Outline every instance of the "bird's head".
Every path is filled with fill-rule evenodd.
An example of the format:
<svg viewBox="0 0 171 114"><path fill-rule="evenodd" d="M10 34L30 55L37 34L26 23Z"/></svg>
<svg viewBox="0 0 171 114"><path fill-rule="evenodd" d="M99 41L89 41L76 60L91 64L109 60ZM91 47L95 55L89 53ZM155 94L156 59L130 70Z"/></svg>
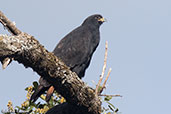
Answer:
<svg viewBox="0 0 171 114"><path fill-rule="evenodd" d="M101 24L107 20L104 18L99 14L94 14L96 15L92 15L86 18L83 23L82 25L88 25L93 26L100 27Z"/></svg>

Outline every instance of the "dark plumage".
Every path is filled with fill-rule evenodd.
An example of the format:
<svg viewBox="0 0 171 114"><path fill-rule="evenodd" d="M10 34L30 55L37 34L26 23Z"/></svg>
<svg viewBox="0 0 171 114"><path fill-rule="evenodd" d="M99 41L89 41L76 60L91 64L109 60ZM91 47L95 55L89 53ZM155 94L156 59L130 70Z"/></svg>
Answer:
<svg viewBox="0 0 171 114"><path fill-rule="evenodd" d="M82 25L75 29L67 35L60 41L56 47L53 52L56 56L63 60L63 61L72 71L77 73L77 74L80 78L84 77L85 73L86 70L90 63L91 58L99 43L100 39L100 35L99 28L101 24L105 21L103 17L101 15L97 14L96 15L88 16L90 17L86 18L82 24ZM46 101L50 100L50 97L54 90L54 89L46 80L41 77L39 81L40 85L39 84L38 88L33 94L30 100L33 102L36 101L41 94L45 92L44 91L48 90L46 98Z"/></svg>

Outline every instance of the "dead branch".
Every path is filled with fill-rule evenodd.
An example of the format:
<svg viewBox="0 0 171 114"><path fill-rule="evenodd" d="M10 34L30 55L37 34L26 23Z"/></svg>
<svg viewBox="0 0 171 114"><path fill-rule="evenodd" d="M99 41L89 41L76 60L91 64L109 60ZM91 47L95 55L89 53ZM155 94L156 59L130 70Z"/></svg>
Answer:
<svg viewBox="0 0 171 114"><path fill-rule="evenodd" d="M26 68L30 67L36 72L40 75L42 76L50 83L54 86L56 91L64 97L69 104L75 107L79 107L81 108L77 108L77 113L80 109L85 111L85 113L98 114L101 112L101 102L98 96L95 95L95 90L89 87L73 72L60 60L52 53L48 52L34 37L25 33L23 33L18 35L13 36L1 35L0 36L0 61L7 57L12 58L20 63L22 63ZM8 25L9 21L6 21L7 24L10 31L14 28L11 24ZM16 35L17 34L21 32L17 29L13 31ZM6 17L0 16L1 20L3 19L8 20Z"/></svg>
<svg viewBox="0 0 171 114"><path fill-rule="evenodd" d="M0 11L0 21L5 28L13 35L18 35L22 33L18 28L16 28L15 24L12 22Z"/></svg>
<svg viewBox="0 0 171 114"><path fill-rule="evenodd" d="M103 67L102 74L100 77L99 81L96 87L96 92L95 90L96 95L101 96L117 97L123 97L120 95L110 95L100 94L103 92L104 88L107 88L105 86L110 75L112 69L110 68L104 82L101 88L99 88L104 76L105 70L106 70L107 58L108 44L107 40L106 42L105 47L105 52L104 63Z"/></svg>
<svg viewBox="0 0 171 114"><path fill-rule="evenodd" d="M108 79L112 69L110 68L104 82L101 89L100 89L99 93L103 93L102 92L105 87L106 83Z"/></svg>
<svg viewBox="0 0 171 114"><path fill-rule="evenodd" d="M98 84L97 84L95 92L97 96L99 93L99 91L98 91L101 83L103 79L106 67L107 57L108 43L106 40L105 49L105 55L103 68L102 73L99 80Z"/></svg>
<svg viewBox="0 0 171 114"><path fill-rule="evenodd" d="M111 95L101 94L98 96L102 96L115 97L122 97L124 96L118 95Z"/></svg>

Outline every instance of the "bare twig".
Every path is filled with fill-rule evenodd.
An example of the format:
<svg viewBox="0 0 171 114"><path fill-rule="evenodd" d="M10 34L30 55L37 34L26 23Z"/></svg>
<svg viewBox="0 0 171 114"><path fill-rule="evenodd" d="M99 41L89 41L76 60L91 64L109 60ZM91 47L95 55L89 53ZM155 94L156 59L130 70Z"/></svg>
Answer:
<svg viewBox="0 0 171 114"><path fill-rule="evenodd" d="M98 96L103 96L116 97L122 97L124 96L118 95L111 95L101 94Z"/></svg>
<svg viewBox="0 0 171 114"><path fill-rule="evenodd" d="M98 92L101 93L102 93L102 92L105 87L106 83L108 79L112 69L110 68L107 75L105 80L100 91Z"/></svg>
<svg viewBox="0 0 171 114"><path fill-rule="evenodd" d="M12 22L0 11L0 21L5 28L13 35L18 35L22 33L18 28L16 28L15 24Z"/></svg>
<svg viewBox="0 0 171 114"><path fill-rule="evenodd" d="M99 81L96 87L95 93L97 96L99 92L98 91L100 85L103 79L105 70L106 68L107 57L108 51L107 53L108 47L108 42L106 40L105 49L105 55L103 68L102 73L100 77Z"/></svg>

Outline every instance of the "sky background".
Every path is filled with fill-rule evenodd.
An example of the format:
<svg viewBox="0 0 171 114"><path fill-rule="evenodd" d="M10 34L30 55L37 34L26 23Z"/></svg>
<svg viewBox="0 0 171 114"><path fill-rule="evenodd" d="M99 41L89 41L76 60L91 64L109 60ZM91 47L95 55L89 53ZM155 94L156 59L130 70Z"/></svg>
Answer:
<svg viewBox="0 0 171 114"><path fill-rule="evenodd" d="M123 96L123 98L113 98L111 102L118 108L122 114L170 114L171 112L170 108L171 104L171 55L170 51L171 47L171 0L85 0L87 1L79 0L70 1L66 0L59 1L55 0L44 1L40 0L30 0L26 1L22 0L1 0L1 4L0 9L11 21L15 21L17 27L21 30L35 36L45 48L52 52L59 40L72 30L80 25L87 16L98 13L104 16L109 21L102 25L100 29L101 33L101 39L100 44L95 53L89 67L83 80L92 87L95 87L94 80L96 84L102 71L105 47L105 41L108 41L109 50L108 51L107 70L111 67L112 71L107 84L107 89L103 92L106 94L119 94ZM24 68L23 65L14 61L4 70L0 69L0 110L8 108L6 107L8 100L12 101L14 106L19 105L26 99L26 94L25 87L30 86L32 82L39 79L39 76L30 68ZM8 32L4 30L2 25L0 25L0 34L7 34Z"/></svg>

